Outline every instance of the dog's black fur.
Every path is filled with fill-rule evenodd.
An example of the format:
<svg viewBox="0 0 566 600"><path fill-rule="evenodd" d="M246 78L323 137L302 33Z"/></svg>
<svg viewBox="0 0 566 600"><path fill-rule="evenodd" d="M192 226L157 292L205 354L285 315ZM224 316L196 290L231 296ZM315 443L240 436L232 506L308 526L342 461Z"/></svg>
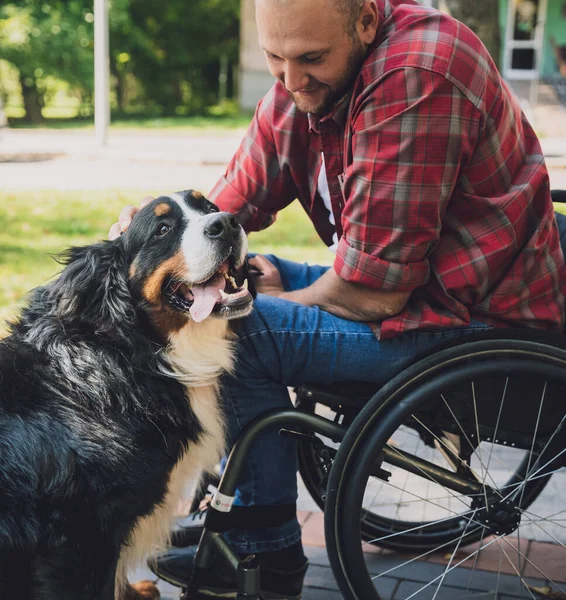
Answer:
<svg viewBox="0 0 566 600"><path fill-rule="evenodd" d="M183 310L171 303L170 283L178 274L164 273L160 266L179 253L191 215L207 215L217 210L198 194L183 192L175 199L160 197L136 216L127 233L117 240L69 250L64 257L65 268L56 281L35 290L17 322L12 325L9 336L0 341L0 598L8 600L106 600L114 598L116 571L120 554L139 518L150 514L166 495L170 473L183 454L203 438L203 427L188 401L185 386L168 374L167 352L170 331L180 331L188 321L188 300ZM229 240L232 263L246 252ZM222 239L210 241L219 247L219 261L223 261ZM179 196L190 210L180 210Z"/></svg>

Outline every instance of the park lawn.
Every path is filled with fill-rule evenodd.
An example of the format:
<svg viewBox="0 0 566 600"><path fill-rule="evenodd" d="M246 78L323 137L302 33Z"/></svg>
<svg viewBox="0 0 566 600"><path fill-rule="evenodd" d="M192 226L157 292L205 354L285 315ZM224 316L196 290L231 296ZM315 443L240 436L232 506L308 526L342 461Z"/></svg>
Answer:
<svg viewBox="0 0 566 600"><path fill-rule="evenodd" d="M106 238L109 227L116 220L121 208L128 204L137 205L146 192L98 191L79 192L45 191L34 191L0 192L0 295L0 337L6 333L6 320L12 319L24 302L28 291L48 281L62 269L53 257L70 246L85 245ZM250 251L276 254L281 257L318 264L331 264L332 256L316 235L300 206L296 202L279 215L276 224L267 230L250 236Z"/></svg>
<svg viewBox="0 0 566 600"><path fill-rule="evenodd" d="M225 135L227 130L246 130L252 118L253 113L244 111L232 114L181 116L172 117L144 116L113 117L110 124L110 132L137 131L141 130L170 135L177 135L191 133L205 133L209 135ZM48 118L40 125L29 124L20 118L12 118L9 125L14 129L35 129L88 131L94 129L94 122L92 118Z"/></svg>

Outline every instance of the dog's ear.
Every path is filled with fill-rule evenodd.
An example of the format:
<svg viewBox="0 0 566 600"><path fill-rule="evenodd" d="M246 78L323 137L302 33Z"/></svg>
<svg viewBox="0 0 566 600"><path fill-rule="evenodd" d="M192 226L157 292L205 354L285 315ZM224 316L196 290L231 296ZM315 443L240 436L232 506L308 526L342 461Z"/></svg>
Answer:
<svg viewBox="0 0 566 600"><path fill-rule="evenodd" d="M50 286L49 295L52 302L52 313L64 323L74 323L100 333L118 334L136 323L136 312L128 286L128 267L122 244L117 242L106 241L84 247L71 248L60 255L57 260L66 266L57 280Z"/></svg>

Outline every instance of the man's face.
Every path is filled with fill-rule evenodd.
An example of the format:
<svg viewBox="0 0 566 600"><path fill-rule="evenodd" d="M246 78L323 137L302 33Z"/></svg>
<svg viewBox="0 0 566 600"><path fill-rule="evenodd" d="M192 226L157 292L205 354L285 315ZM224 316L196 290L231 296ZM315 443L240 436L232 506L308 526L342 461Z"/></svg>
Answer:
<svg viewBox="0 0 566 600"><path fill-rule="evenodd" d="M337 10L333 0L289 0L285 3L274 0L256 0L256 15L260 44L266 55L270 73L282 82L300 111L321 115L325 114L345 94L357 75L367 47L368 34L360 36L358 31L348 33L344 15Z"/></svg>

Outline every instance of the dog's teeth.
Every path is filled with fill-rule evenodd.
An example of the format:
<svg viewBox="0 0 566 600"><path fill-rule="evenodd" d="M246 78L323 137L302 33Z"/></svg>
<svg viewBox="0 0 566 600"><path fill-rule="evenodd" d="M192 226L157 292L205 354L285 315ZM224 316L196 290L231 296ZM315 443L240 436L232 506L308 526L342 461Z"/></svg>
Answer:
<svg viewBox="0 0 566 600"><path fill-rule="evenodd" d="M227 272L225 270L223 273L225 279L227 280L231 279L230 278Z"/></svg>
<svg viewBox="0 0 566 600"><path fill-rule="evenodd" d="M235 278L231 276L230 278L229 276L229 280L232 285L234 289L236 289L238 288Z"/></svg>
<svg viewBox="0 0 566 600"><path fill-rule="evenodd" d="M229 294L228 294L224 291L223 290L219 290L220 295L223 300L225 300L229 298Z"/></svg>
<svg viewBox="0 0 566 600"><path fill-rule="evenodd" d="M248 281L246 278L243 282L242 286L240 287L244 290L248 290Z"/></svg>

